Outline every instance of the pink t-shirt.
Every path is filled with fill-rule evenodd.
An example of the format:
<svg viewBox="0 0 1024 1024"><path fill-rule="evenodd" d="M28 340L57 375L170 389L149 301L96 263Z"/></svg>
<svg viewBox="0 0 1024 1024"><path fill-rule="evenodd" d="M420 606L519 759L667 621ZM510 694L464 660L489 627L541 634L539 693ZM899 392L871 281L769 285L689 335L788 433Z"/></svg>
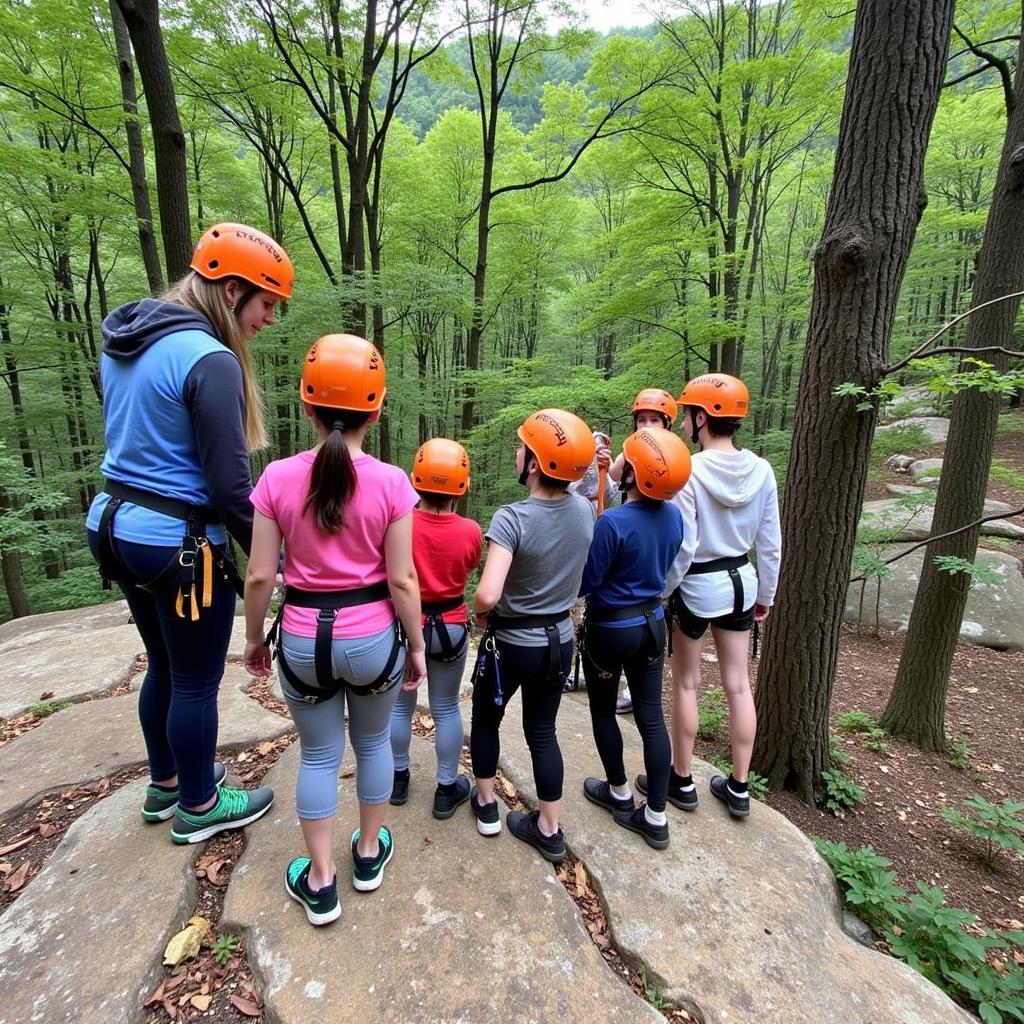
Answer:
<svg viewBox="0 0 1024 1024"><path fill-rule="evenodd" d="M353 459L357 477L356 493L345 509L343 526L333 536L318 529L312 512L303 512L315 455L312 450L268 464L252 493L251 501L256 510L277 523L285 541L284 583L305 590L343 590L365 586L387 579L383 540L391 523L409 514L419 499L404 472L365 453ZM346 639L372 635L388 627L396 617L390 599L383 600L340 610L334 624L333 637ZM286 605L282 628L298 636L313 637L316 633L317 610Z"/></svg>

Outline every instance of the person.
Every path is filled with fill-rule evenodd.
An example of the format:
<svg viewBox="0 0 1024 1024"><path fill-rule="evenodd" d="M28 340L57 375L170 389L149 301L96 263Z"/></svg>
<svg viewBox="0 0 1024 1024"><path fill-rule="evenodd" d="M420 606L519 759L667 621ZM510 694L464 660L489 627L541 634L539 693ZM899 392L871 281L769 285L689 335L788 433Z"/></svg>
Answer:
<svg viewBox="0 0 1024 1024"><path fill-rule="evenodd" d="M583 477L578 481L571 482L567 489L568 493L577 494L585 498L590 502L596 519L601 508L600 495L603 487L603 507L608 507L616 494L615 482L608 478L607 471L610 465L609 451L611 442L609 435L601 431L592 431L596 447L595 456ZM601 470L605 470L603 481Z"/></svg>
<svg viewBox="0 0 1024 1024"><path fill-rule="evenodd" d="M644 428L660 428L670 430L678 415L677 402L667 390L656 388L644 388L636 396L631 410L634 432ZM619 692L616 704L616 713L625 715L633 712L633 703L628 683L623 676L619 684ZM608 479L612 486L620 483L624 468L622 453L609 466Z"/></svg>
<svg viewBox="0 0 1024 1024"><path fill-rule="evenodd" d="M661 850L669 845L669 830L665 811L671 756L661 699L666 625L661 599L668 571L677 557L684 536L681 512L670 502L690 476L690 455L682 439L666 430L647 427L627 437L623 446L624 468L620 485L627 503L607 511L597 520L579 592L588 599L583 629L582 656L595 741L605 772L605 779L586 777L583 788L586 799L611 811L617 824L640 834L651 847ZM634 719L642 737L647 784L647 802L636 807L623 762L623 741L616 719L615 699L618 679L624 669L633 697Z"/></svg>
<svg viewBox="0 0 1024 1024"><path fill-rule="evenodd" d="M332 839L338 803L338 773L344 750L346 706L356 759L360 825L351 836L352 884L357 891L377 890L395 850L394 836L383 823L394 776L388 725L400 682L414 690L426 675L418 583L412 555L412 514L417 496L404 473L362 451L366 433L380 417L387 386L383 357L368 340L335 333L318 339L309 350L302 372L299 396L318 437L314 449L268 464L253 493L254 535L245 588L246 631L245 668L264 679L271 673L271 642L276 648L279 680L300 739L300 765L296 789L297 811L308 856L292 859L285 871L285 892L302 906L312 925L325 925L341 915ZM281 611L265 643L262 629L274 586L282 539L285 547L283 574L286 587ZM396 612L407 637L408 654L401 641Z"/></svg>
<svg viewBox="0 0 1024 1024"><path fill-rule="evenodd" d="M139 698L139 716L147 751L150 779L141 813L146 822L173 820L170 833L175 844L197 843L225 829L244 827L267 812L274 796L267 786L250 791L221 786L226 769L215 760L218 729L217 698L232 628L238 579L230 559L228 534L248 553L252 528L249 452L266 445L262 405L248 344L263 327L274 324L276 304L292 297L294 272L285 250L266 234L245 225L221 222L206 231L196 245L188 273L160 299L147 298L116 308L104 320L101 364L106 450L101 469L107 482L90 506L86 522L88 543L106 582L118 583L146 648L147 667Z"/></svg>
<svg viewBox="0 0 1024 1024"><path fill-rule="evenodd" d="M413 461L411 479L420 501L413 513L413 556L420 585L427 659L428 700L435 727L436 785L433 801L433 816L444 821L470 796L470 781L457 770L465 736L459 705L460 687L468 652L469 624L464 592L469 573L479 566L482 548L481 529L476 522L455 513L455 503L470 490L470 462L464 446L452 440L434 437L420 446ZM410 783L411 726L417 691L405 690L398 695L391 719L391 741L395 770L390 803L398 806L407 802Z"/></svg>
<svg viewBox="0 0 1024 1024"><path fill-rule="evenodd" d="M747 657L752 626L767 619L777 586L781 549L777 486L771 466L763 459L734 445L733 438L749 408L748 389L738 378L713 372L690 380L678 401L684 408L684 432L700 449L693 457L690 481L677 497L684 524L684 542L665 583L674 622L672 671L675 693L672 717L674 762L669 785L669 801L684 810L695 810L699 801L690 768L698 725L698 696L702 639L709 625L714 639L722 683L729 704L732 771L728 778L716 774L710 781L711 794L725 802L732 817L743 818L749 814L748 774L756 730L756 714L748 676ZM757 571L747 558L752 547L757 553Z"/></svg>
<svg viewBox="0 0 1024 1024"><path fill-rule="evenodd" d="M510 811L505 819L513 836L535 847L544 858L556 864L565 857L564 835L559 820L564 768L556 733L556 718L573 651L573 630L570 610L575 602L593 531L593 513L587 499L567 493L567 484L582 477L596 454L591 431L580 418L559 408L536 411L518 428L519 445L514 458L519 482L529 490L527 499L498 508L486 533L489 544L487 560L472 604L478 625L485 627L474 672L470 748L475 784L469 801L480 834L495 836L502 829L494 792L499 751L499 731L509 700L521 689L523 729L530 751L539 809L529 814Z"/></svg>

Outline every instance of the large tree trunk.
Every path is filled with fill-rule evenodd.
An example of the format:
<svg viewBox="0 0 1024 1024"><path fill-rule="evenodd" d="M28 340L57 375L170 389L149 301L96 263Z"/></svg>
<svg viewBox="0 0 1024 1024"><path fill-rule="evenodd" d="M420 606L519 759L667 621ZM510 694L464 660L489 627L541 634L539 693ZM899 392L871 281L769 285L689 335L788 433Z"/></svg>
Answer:
<svg viewBox="0 0 1024 1024"><path fill-rule="evenodd" d="M925 199L922 178L926 146L941 87L953 11L953 0L861 0L858 7L834 172L822 238L816 252L813 303L800 383L782 523L785 564L755 697L760 724L753 763L772 785L793 788L805 802L814 801L823 770L828 768L828 714L836 667L840 626L874 426L874 414L858 412L856 399L834 397L834 388L847 380L872 388L884 372L900 284Z"/></svg>
<svg viewBox="0 0 1024 1024"><path fill-rule="evenodd" d="M175 281L188 273L193 247L187 182L188 178L185 139L178 114L174 89L160 26L158 0L115 0L127 25L142 79L153 139L161 232L168 276Z"/></svg>
<svg viewBox="0 0 1024 1024"><path fill-rule="evenodd" d="M155 295L161 293L165 287L162 269L157 249L150 195L147 177L142 132L138 117L138 109L133 60L129 32L117 0L110 0L110 9L114 34L123 105L126 115L125 128L129 156L130 178L141 252L151 293Z"/></svg>
<svg viewBox="0 0 1024 1024"><path fill-rule="evenodd" d="M935 556L952 556L972 562L975 557L980 528L976 527L928 545L893 692L879 722L888 732L905 737L927 751L945 748L945 708L949 674L969 589L966 575L938 571ZM1024 289L1024 64L1024 42L1018 56L1013 108L1008 114L1006 134L980 254L970 303L973 307ZM934 534L949 532L982 516L1000 404L998 395L968 388L955 396L933 522ZM993 304L970 317L963 347L972 350L983 346L1011 347L1020 299ZM983 359L1005 369L1006 356L981 353Z"/></svg>

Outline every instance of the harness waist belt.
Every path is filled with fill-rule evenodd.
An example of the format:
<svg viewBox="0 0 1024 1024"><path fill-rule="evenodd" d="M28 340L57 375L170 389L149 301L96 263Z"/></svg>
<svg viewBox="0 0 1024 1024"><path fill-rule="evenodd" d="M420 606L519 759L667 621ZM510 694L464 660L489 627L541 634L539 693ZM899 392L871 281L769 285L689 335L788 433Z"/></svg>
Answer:
<svg viewBox="0 0 1024 1024"><path fill-rule="evenodd" d="M515 629L542 628L559 624L570 616L570 612L567 610L562 612L537 615L516 615L506 616L492 612L488 617L488 625L496 629L506 630Z"/></svg>
<svg viewBox="0 0 1024 1024"><path fill-rule="evenodd" d="M361 587L343 590L329 591L317 591L303 590L290 585L285 588L284 603L296 607L322 609L337 609L348 608L388 598L390 594L386 579L376 583Z"/></svg>
<svg viewBox="0 0 1024 1024"><path fill-rule="evenodd" d="M628 619L642 617L657 610L661 604L661 600L656 598L646 602L624 606L609 607L603 606L596 606L588 610L595 624L600 624L606 622L622 621Z"/></svg>
<svg viewBox="0 0 1024 1024"><path fill-rule="evenodd" d="M221 523L220 517L216 509L211 506L192 504L131 486L117 481L107 480L104 484L103 491L113 497L183 521L198 520L207 525Z"/></svg>
<svg viewBox="0 0 1024 1024"><path fill-rule="evenodd" d="M461 594L456 597L435 601L421 601L421 610L424 615L440 615L458 608L465 603L465 596Z"/></svg>
<svg viewBox="0 0 1024 1024"><path fill-rule="evenodd" d="M685 575L698 575L741 568L749 563L748 555L739 555L720 558L704 562L692 563Z"/></svg>

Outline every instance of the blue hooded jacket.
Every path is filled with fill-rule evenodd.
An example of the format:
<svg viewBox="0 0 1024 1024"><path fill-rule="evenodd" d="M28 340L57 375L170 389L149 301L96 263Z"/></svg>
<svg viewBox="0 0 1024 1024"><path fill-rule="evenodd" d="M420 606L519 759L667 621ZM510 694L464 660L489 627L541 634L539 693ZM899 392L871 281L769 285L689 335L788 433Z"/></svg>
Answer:
<svg viewBox="0 0 1024 1024"><path fill-rule="evenodd" d="M200 313L183 305L145 298L114 309L102 323L104 342L100 366L107 451L101 466L103 477L188 503L214 506L229 531L248 553L252 532L251 473L244 431L245 406L242 373L238 360L217 338L212 324ZM181 521L126 502L114 518L115 537L146 545L178 547L184 530ZM95 531L109 496L101 492L92 503L86 526ZM226 542L225 528L211 525L207 532L212 543Z"/></svg>

